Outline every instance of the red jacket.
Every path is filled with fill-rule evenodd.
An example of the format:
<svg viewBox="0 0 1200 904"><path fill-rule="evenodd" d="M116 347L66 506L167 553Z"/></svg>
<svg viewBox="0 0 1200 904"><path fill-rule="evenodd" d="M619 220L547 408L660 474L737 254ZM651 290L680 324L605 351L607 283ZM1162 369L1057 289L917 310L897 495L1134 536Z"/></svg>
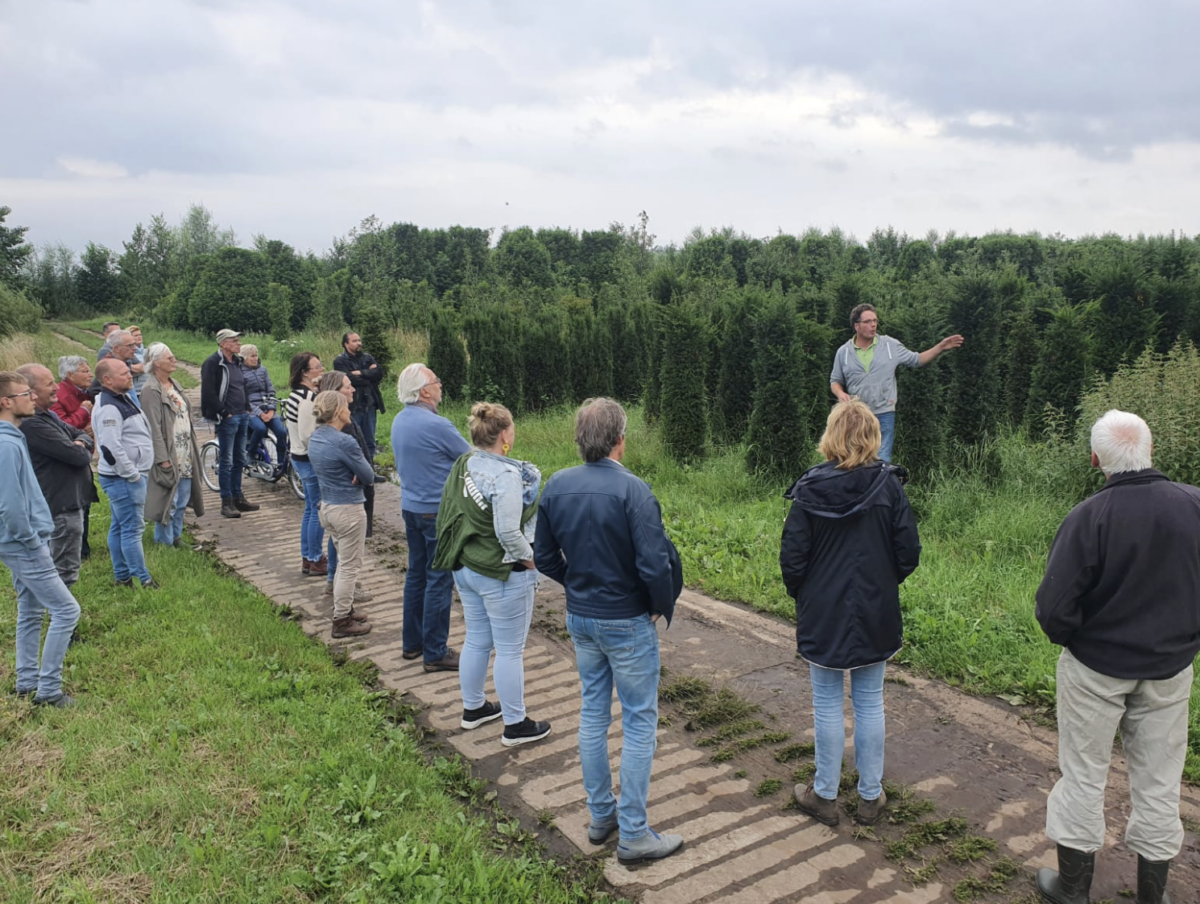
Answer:
<svg viewBox="0 0 1200 904"><path fill-rule="evenodd" d="M63 380L58 386L57 401L51 406L51 410L55 413L66 423L80 430L86 430L90 424L91 416L91 410L82 406L82 402L87 401L88 397L85 392L77 388L67 380Z"/></svg>

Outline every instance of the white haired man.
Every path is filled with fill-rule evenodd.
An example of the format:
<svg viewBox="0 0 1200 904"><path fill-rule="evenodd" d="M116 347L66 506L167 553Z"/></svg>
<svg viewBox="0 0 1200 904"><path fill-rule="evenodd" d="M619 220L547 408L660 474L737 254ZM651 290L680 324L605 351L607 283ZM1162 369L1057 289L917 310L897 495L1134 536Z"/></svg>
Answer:
<svg viewBox="0 0 1200 904"><path fill-rule="evenodd" d="M1095 857L1105 838L1104 792L1115 735L1119 728L1128 765L1132 811L1125 832L1126 845L1138 854L1137 904L1170 904L1165 889L1170 863L1180 851L1184 836L1179 809L1182 772L1187 751L1189 698L1193 680L1193 661L1200 648L1200 489L1172 482L1151 466L1152 438L1147 424L1135 414L1111 410L1096 422L1091 431L1092 465L1105 473L1106 485L1068 514L1051 545L1045 576L1036 594L1038 620L1049 639L1063 647L1057 669L1060 778L1047 799L1047 836L1056 843L1059 869L1040 869L1036 880L1041 896L1055 904L1088 904Z"/></svg>
<svg viewBox="0 0 1200 904"><path fill-rule="evenodd" d="M442 395L442 385L436 374L422 363L412 363L400 373L396 390L403 407L393 420L391 441L402 490L402 510L408 548L408 561L403 600L402 655L405 660L423 656L425 671L457 671L459 663L458 653L447 646L453 585L452 572L431 569L437 548L436 521L444 485L456 460L472 448L449 420L437 414Z"/></svg>

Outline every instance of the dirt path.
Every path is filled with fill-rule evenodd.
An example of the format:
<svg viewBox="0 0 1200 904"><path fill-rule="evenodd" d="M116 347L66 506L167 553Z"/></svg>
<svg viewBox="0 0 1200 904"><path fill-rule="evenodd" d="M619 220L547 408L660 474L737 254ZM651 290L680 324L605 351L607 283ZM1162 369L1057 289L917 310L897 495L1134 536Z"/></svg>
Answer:
<svg viewBox="0 0 1200 904"><path fill-rule="evenodd" d="M461 705L456 674L429 674L400 656L401 600L405 554L398 487L386 483L377 490L376 527L363 584L375 599L359 607L370 614L375 630L360 643L346 644L329 639L331 603L321 580L300 576L299 527L302 505L285 485L247 479L243 489L263 509L236 520L221 519L217 505L190 526L195 537L279 605L290 607L309 634L379 666L381 683L420 707L437 740L469 760L478 775L491 781L506 809L558 853L606 858L605 875L617 893L651 904L727 902L926 902L963 900L1033 902L1032 871L1054 859L1044 835L1045 798L1056 777L1056 734L1031 711L968 695L897 668L889 670L887 779L915 791L917 802L894 809L896 822L858 832L846 812L834 830L787 809L794 771L810 769L811 701L806 668L796 658L791 624L686 590L670 631L660 631L665 686L677 700L664 702L649 805L651 825L686 836L682 854L634 871L618 865L612 847L594 848L585 840L586 814L576 747L579 693L571 644L564 634L562 588L547 579L539 590L526 659L527 704L532 715L553 721L553 734L546 742L510 751L500 746L498 726L463 733L457 726ZM1093 900L1115 899L1134 884L1136 858L1121 842L1129 799L1124 761L1117 754L1108 787L1108 843L1098 861ZM1190 831L1170 878L1174 901L1200 901L1200 847ZM733 701L725 719L699 728L695 692L712 704ZM1183 812L1190 825L1200 820L1200 793L1185 786ZM451 630L451 645L461 647L464 628L456 605ZM611 731L610 752L620 753L619 718ZM845 756L853 763L852 736ZM733 694L716 698L722 686Z"/></svg>

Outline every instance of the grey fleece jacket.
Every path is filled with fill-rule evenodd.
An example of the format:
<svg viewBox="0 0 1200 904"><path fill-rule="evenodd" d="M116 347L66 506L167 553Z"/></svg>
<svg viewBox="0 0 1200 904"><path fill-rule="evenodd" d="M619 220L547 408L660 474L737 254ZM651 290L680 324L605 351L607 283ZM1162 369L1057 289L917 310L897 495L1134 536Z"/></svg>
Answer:
<svg viewBox="0 0 1200 904"><path fill-rule="evenodd" d="M909 350L896 339L879 334L869 373L865 371L856 353L853 338L839 348L836 352L829 383L839 383L847 393L860 399L877 415L896 410L897 390L895 375L898 366L917 367L920 361L919 353Z"/></svg>

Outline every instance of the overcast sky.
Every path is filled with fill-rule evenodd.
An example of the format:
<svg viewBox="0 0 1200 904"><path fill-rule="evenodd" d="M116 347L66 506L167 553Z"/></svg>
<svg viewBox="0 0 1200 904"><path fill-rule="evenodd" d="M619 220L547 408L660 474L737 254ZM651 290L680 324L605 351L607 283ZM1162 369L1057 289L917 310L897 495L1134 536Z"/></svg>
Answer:
<svg viewBox="0 0 1200 904"><path fill-rule="evenodd" d="M0 76L5 87L0 115L0 204L14 208L7 225L27 225L34 243L97 241L118 250L137 224L160 212L175 223L193 202L203 203L247 245L256 232L319 252L365 217L435 226L603 228L615 220L629 225L645 209L658 242L681 241L693 227L731 226L757 237L837 225L864 240L875 227L977 234L998 228L1054 234L1200 232L1200 4L1192 0L1015 0L988 4L945 0L603 2L339 0L0 0Z"/></svg>

